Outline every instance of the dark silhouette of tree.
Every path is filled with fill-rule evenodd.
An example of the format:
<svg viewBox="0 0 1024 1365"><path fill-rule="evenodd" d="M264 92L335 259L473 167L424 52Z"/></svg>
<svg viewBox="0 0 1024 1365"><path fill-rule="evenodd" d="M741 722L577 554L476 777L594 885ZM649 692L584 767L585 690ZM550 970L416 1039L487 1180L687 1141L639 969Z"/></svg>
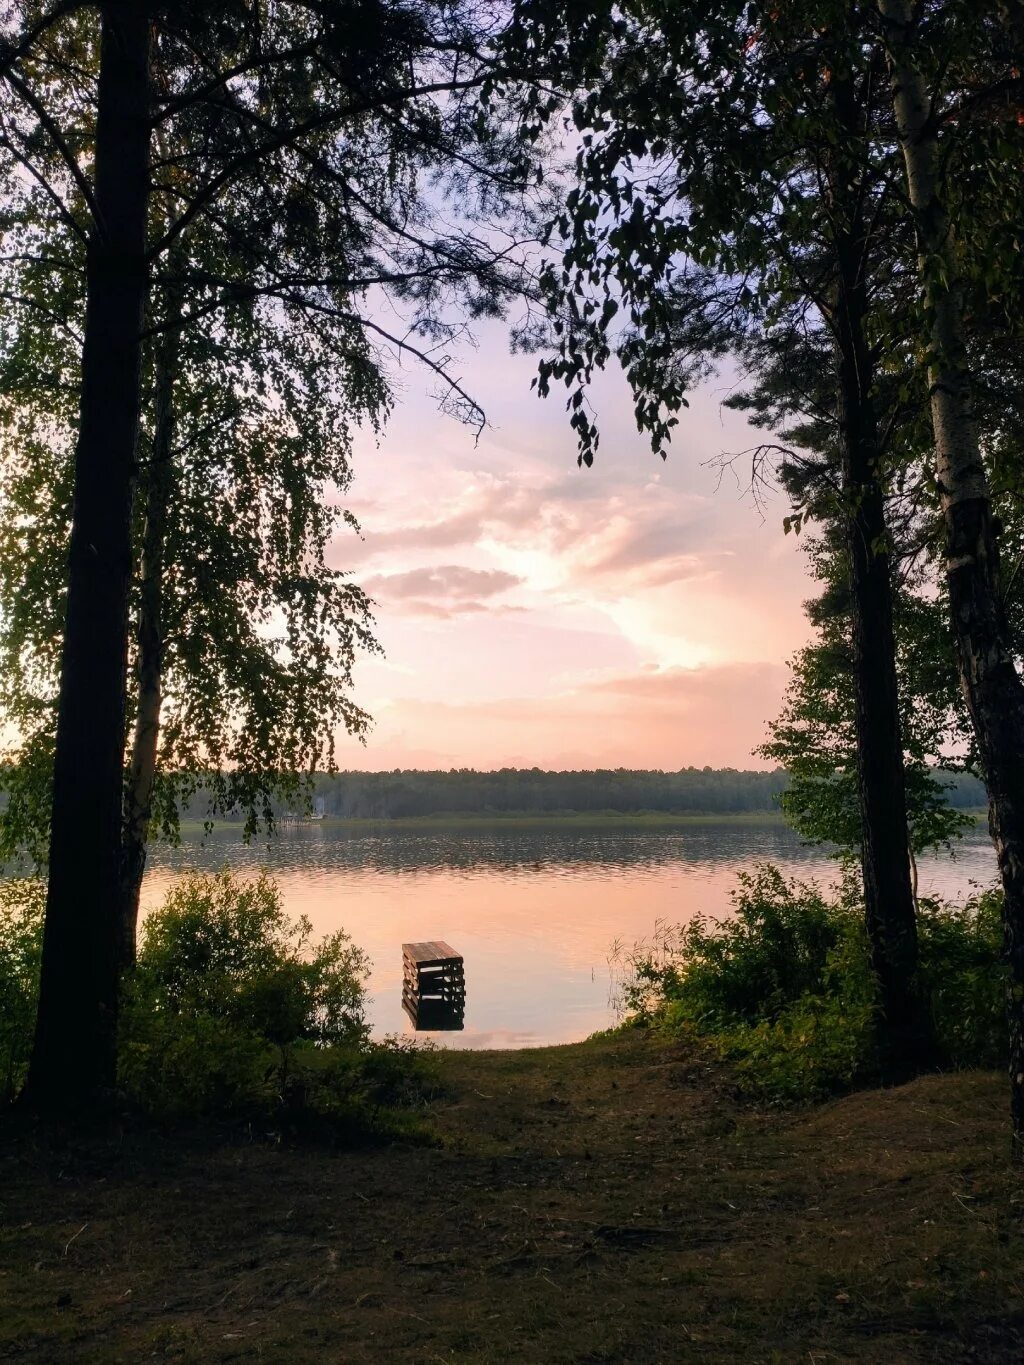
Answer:
<svg viewBox="0 0 1024 1365"><path fill-rule="evenodd" d="M968 126L966 159L1008 175L1005 204L1020 202L1024 97L1019 68L1021 27L1019 6L990 15L952 5L918 8L903 0L878 0L910 210L917 235L920 289L933 435L935 480L946 532L946 576L964 689L989 796L990 823L1003 885L1008 984L1009 1054L1014 1158L1024 1162L1024 688L1007 619L1000 565L998 527L974 406L973 364L965 315L965 271L955 229L954 205L961 207L954 180L964 150L957 154L958 123ZM1004 213L993 215L986 238L986 292L1021 296L1019 251L1006 249ZM971 136L979 120L964 115L983 110L982 136Z"/></svg>
<svg viewBox="0 0 1024 1365"><path fill-rule="evenodd" d="M880 61L852 19L814 25L802 9L759 16L744 6L723 6L699 21L688 6L665 17L639 2L597 22L568 28L567 48L576 47L584 92L572 104L580 139L576 185L551 233L564 252L546 274L558 349L540 364L539 390L564 379L584 463L592 460L599 436L584 396L593 368L617 354L633 390L637 423L663 454L695 368L750 337L822 332L818 357L827 367L832 395L830 467L847 571L865 917L881 999L881 1045L891 1075L914 1069L927 1054L927 1022L917 983L917 940L910 863L892 603L892 566L884 503L891 464L878 409L879 324L871 283L898 219L889 208L893 167L875 159L870 136L888 109L879 97Z"/></svg>
<svg viewBox="0 0 1024 1365"><path fill-rule="evenodd" d="M483 416L451 369L450 348L473 317L495 315L522 282L513 239L498 234L497 219L536 185L532 149L470 109L464 97L492 79L484 32L472 10L429 4L225 3L218 5L74 6L8 50L3 145L27 178L21 227L32 242L16 265L60 282L12 298L74 334L76 280L86 259L86 330L61 693L49 855L51 889L38 1046L26 1098L39 1107L80 1106L113 1085L117 961L131 958L138 885L154 798L169 822L199 754L222 765L213 787L216 805L244 807L253 821L270 812L269 794L332 756L334 725L366 723L345 692L353 647L370 641L364 598L327 569L322 555L335 518L322 504L328 483L345 484L349 419L379 420L387 408L386 349L414 357L435 374L447 409L477 423ZM131 371L104 366L105 398L134 420L102 432L105 465L89 464L89 320L103 291L132 298ZM107 207L107 164L117 194L128 195L144 235L131 256L98 257L108 221L126 224L123 202ZM138 691L123 838L121 826L130 605L135 604ZM150 409L134 545L131 533L143 359ZM93 120L90 80L98 59L101 91L117 77L110 118ZM156 796L161 706L177 702L164 744L168 782ZM372 308L377 288L406 310L406 326L392 328ZM289 628L275 650L260 634L270 612L284 602ZM86 538L103 571L76 550L91 505L110 523ZM79 598L92 614L103 600L105 633L76 625ZM134 160L100 139L107 125L132 142ZM46 778L44 716L35 758L24 771ZM71 1037L70 1019L84 1014L101 1022ZM135 548L141 551L137 598L130 599ZM86 972L76 958L86 942L97 963ZM146 63L124 55L144 35ZM100 349L118 342L104 316ZM52 635L33 660L53 660ZM332 448L326 423L341 418ZM105 43L96 59L96 19Z"/></svg>

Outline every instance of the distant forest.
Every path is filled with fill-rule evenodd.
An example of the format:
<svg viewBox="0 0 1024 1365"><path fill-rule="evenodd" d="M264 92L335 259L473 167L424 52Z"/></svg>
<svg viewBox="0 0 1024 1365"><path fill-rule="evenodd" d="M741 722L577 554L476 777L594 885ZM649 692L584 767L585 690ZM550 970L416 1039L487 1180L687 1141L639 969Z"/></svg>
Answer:
<svg viewBox="0 0 1024 1365"><path fill-rule="evenodd" d="M785 772L689 767L677 771L616 769L558 771L506 768L495 771L456 769L445 771L399 770L380 772L344 771L331 776L318 776L315 783L315 807L327 817L383 819L424 815L471 814L637 813L649 812L718 814L775 810L788 779ZM949 773L950 803L963 809L985 805L983 785L970 775Z"/></svg>

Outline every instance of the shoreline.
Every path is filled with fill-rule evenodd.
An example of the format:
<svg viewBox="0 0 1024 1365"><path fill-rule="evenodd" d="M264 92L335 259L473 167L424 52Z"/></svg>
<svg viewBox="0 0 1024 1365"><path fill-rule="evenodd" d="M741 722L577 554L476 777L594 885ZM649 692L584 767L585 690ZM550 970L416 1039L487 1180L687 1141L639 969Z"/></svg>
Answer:
<svg viewBox="0 0 1024 1365"><path fill-rule="evenodd" d="M490 832L501 830L561 830L582 829L649 832L712 825L735 825L789 830L797 837L781 811L681 812L556 812L544 814L518 813L464 813L384 817L348 817L328 816L321 819L277 820L276 832L313 831L324 829L357 832L419 831ZM197 819L183 819L180 823L181 835L188 836L206 833L204 821ZM211 834L234 830L241 836L242 822L214 820ZM987 818L986 810L968 809L963 812L977 824ZM253 840L266 838L265 831L253 836Z"/></svg>
<svg viewBox="0 0 1024 1365"><path fill-rule="evenodd" d="M590 813L562 812L546 814L511 813L464 813L386 817L346 817L328 816L321 819L278 820L276 827L280 831L330 829L355 830L469 830L571 828L591 827L609 829L658 829L713 824L737 824L789 828L782 813L775 811L751 811L747 812L596 812ZM197 819L183 819L180 826L182 833L200 833L204 831L204 822ZM241 822L221 820L213 823L213 833L233 829L241 833Z"/></svg>

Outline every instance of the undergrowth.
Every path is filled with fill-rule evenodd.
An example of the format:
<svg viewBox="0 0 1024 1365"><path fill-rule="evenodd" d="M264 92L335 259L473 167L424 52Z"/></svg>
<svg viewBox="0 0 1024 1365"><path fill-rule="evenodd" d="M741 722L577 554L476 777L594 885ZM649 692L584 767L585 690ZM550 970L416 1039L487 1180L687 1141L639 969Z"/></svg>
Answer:
<svg viewBox="0 0 1024 1365"><path fill-rule="evenodd" d="M814 884L788 879L768 864L739 878L732 917L721 922L702 915L684 926L660 925L652 941L639 944L627 955L627 977L621 993L628 1023L698 1038L734 1064L739 1084L749 1093L772 1101L795 1102L819 1098L877 1078L877 996L856 884L848 879L830 895ZM1001 906L999 893L986 891L959 908L926 899L919 902L920 986L930 1012L938 1064L949 1069L1001 1066L1005 1058L1004 975L1001 954Z"/></svg>
<svg viewBox="0 0 1024 1365"><path fill-rule="evenodd" d="M429 1049L398 1038L372 1042L365 1016L368 958L342 930L314 942L309 921L286 916L276 884L265 875L248 882L225 871L213 875L191 874L178 883L142 924L137 966L124 988L120 1017L118 1086L124 1108L158 1121L207 1120L241 1122L273 1137L314 1134L357 1141L394 1136L425 1138L422 1112L439 1085ZM27 1070L36 1005L44 900L41 882L0 882L0 1061L4 1099L14 1098Z"/></svg>

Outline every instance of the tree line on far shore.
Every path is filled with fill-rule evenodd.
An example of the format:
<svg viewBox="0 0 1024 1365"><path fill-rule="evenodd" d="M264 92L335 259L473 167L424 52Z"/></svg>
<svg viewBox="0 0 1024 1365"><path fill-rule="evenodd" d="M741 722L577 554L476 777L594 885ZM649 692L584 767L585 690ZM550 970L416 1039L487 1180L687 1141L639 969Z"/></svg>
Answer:
<svg viewBox="0 0 1024 1365"><path fill-rule="evenodd" d="M783 768L768 771L687 767L676 771L642 769L550 770L508 767L491 771L462 768L446 770L398 769L378 772L348 771L318 776L312 789L313 813L345 819L384 819L433 815L544 814L565 813L734 813L775 811L790 782ZM977 809L985 804L984 786L974 775L935 770L947 803L956 810ZM205 806L200 794L187 812L192 817L205 818Z"/></svg>

